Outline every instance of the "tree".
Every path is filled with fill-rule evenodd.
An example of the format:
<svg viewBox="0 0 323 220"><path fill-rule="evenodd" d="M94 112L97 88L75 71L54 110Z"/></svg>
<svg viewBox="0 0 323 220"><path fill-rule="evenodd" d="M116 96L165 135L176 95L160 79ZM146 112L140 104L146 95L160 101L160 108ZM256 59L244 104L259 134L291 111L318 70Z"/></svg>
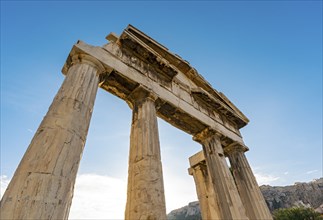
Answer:
<svg viewBox="0 0 323 220"><path fill-rule="evenodd" d="M275 210L273 214L274 220L323 220L323 218L319 213L315 212L315 210L311 208L299 207L294 207L290 208L282 209Z"/></svg>

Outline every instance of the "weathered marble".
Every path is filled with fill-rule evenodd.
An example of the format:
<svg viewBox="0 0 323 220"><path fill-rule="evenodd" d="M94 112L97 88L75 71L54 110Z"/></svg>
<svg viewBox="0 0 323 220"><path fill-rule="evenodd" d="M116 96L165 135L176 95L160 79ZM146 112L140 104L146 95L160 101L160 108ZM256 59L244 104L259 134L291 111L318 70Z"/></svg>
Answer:
<svg viewBox="0 0 323 220"><path fill-rule="evenodd" d="M244 206L243 205L236 186L225 159L224 153L221 145L220 138L217 133L211 130L207 129L202 132L194 137L194 139L202 144L206 162L211 180L213 186L214 194L217 198L216 201L219 201L219 210L221 219L234 219L238 220L245 219L249 219L246 215Z"/></svg>
<svg viewBox="0 0 323 220"><path fill-rule="evenodd" d="M246 210L247 216L251 219L264 219L268 220L272 219L272 217L262 194L248 162L244 152L246 149L242 146L233 144L226 149L226 153L230 161L232 171L240 196Z"/></svg>
<svg viewBox="0 0 323 220"><path fill-rule="evenodd" d="M197 194L199 202L202 219L211 219L213 220L220 219L220 214L218 197L214 194L213 185L206 165L205 158L202 151L196 154L189 158L190 163L189 174L193 176L195 182Z"/></svg>
<svg viewBox="0 0 323 220"><path fill-rule="evenodd" d="M131 95L131 99L133 100L133 113L131 129L129 162L128 181L127 203L126 206L125 219L130 220L134 219L143 220L153 220L166 219L166 214L164 190L163 180L161 159L159 139L158 128L155 105L155 97L138 87Z"/></svg>
<svg viewBox="0 0 323 220"><path fill-rule="evenodd" d="M104 71L103 66L92 58L82 55L78 55L73 57L72 65L68 71L67 75L60 89L54 99L47 113L34 136L7 189L1 201L1 206L0 219L67 219L72 199L75 180L88 130L99 82L99 74Z"/></svg>

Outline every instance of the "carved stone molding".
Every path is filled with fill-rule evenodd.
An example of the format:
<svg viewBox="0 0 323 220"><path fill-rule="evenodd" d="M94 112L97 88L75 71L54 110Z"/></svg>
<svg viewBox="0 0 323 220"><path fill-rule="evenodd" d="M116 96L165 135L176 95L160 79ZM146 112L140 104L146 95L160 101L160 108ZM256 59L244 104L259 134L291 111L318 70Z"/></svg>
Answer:
<svg viewBox="0 0 323 220"><path fill-rule="evenodd" d="M193 140L198 142L201 143L202 143L208 139L214 136L215 135L218 137L216 138L221 138L222 135L216 131L210 128L206 128L199 133L194 136L193 135Z"/></svg>
<svg viewBox="0 0 323 220"><path fill-rule="evenodd" d="M229 154L236 152L246 152L250 149L248 147L237 142L234 142L224 147L224 151L226 156Z"/></svg>
<svg viewBox="0 0 323 220"><path fill-rule="evenodd" d="M140 85L131 92L131 93L127 98L128 104L131 109L132 109L134 105L139 104L146 100L147 99L151 100L154 102L157 100L158 96L157 96L153 93L142 86Z"/></svg>
<svg viewBox="0 0 323 220"><path fill-rule="evenodd" d="M63 74L65 74L66 75L70 67L77 64L84 63L85 63L97 69L98 69L97 75L99 75L99 76L107 72L107 71L103 64L92 56L86 54L80 53L79 53L68 57L67 61L64 66L62 70Z"/></svg>

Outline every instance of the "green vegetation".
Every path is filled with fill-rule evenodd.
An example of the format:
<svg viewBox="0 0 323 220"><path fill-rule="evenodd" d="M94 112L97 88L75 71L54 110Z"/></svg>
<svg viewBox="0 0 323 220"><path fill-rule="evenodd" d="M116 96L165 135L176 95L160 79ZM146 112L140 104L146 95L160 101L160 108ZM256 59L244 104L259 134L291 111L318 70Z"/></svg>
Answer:
<svg viewBox="0 0 323 220"><path fill-rule="evenodd" d="M318 213L314 211L315 210L311 208L297 207L291 207L293 208L280 209L276 210L273 214L274 220L323 220L323 217Z"/></svg>

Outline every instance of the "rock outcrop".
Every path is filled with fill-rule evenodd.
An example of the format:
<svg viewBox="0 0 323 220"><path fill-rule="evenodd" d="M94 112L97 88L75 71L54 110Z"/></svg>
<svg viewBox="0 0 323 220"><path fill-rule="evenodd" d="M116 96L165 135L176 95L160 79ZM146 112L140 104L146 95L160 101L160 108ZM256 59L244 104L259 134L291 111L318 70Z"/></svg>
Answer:
<svg viewBox="0 0 323 220"><path fill-rule="evenodd" d="M188 205L178 209L172 211L167 215L167 219L170 220L177 220L181 219L190 220L199 220L201 219L201 215L200 210L199 203L197 200L196 202L192 202L188 204Z"/></svg>
<svg viewBox="0 0 323 220"><path fill-rule="evenodd" d="M267 185L261 186L260 188L263 194L267 204L271 212L277 209L282 208L288 208L294 206L303 206L307 207L318 208L323 202L323 178L307 183L296 183L291 186L278 187L274 187Z"/></svg>
<svg viewBox="0 0 323 220"><path fill-rule="evenodd" d="M317 212L323 213L323 178L318 179L307 183L295 183L294 185L281 187L279 186L272 186L266 185L260 186L261 191L271 212L277 209L282 208L287 208L295 206L299 206L308 207L314 208ZM192 202L187 206L171 211L168 215L168 220L198 220L202 219L200 211L199 203L198 201Z"/></svg>

